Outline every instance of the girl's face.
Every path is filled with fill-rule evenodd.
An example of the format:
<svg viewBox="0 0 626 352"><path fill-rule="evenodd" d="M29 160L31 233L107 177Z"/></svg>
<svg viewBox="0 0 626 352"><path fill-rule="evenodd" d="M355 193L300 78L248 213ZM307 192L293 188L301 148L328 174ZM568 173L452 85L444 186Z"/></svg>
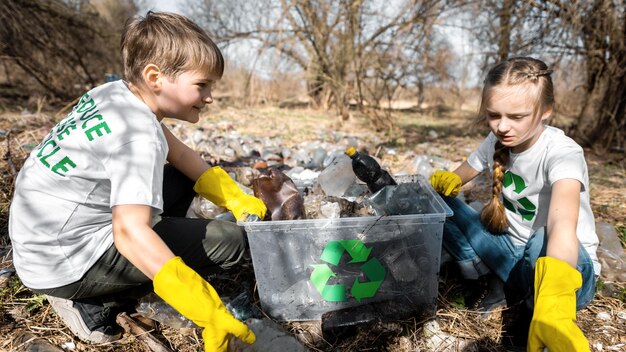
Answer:
<svg viewBox="0 0 626 352"><path fill-rule="evenodd" d="M539 138L544 128L544 121L548 119L552 112L552 108L549 108L541 114L540 118L535 118L534 113L536 88L531 85L517 85L515 86L503 85L490 88L490 97L486 105L485 113L490 129L504 146L511 148L512 152L519 153L529 149Z"/></svg>
<svg viewBox="0 0 626 352"><path fill-rule="evenodd" d="M209 74L198 71L185 71L177 76L175 79L165 76L161 77L161 84L159 92L156 96L157 116L173 118L193 123L199 121L199 113L205 105L213 103L212 92L212 86L217 79Z"/></svg>

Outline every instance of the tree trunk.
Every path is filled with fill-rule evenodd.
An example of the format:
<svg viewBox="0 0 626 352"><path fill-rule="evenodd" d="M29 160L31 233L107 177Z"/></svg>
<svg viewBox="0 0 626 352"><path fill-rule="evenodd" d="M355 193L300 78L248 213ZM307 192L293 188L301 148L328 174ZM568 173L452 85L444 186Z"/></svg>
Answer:
<svg viewBox="0 0 626 352"><path fill-rule="evenodd" d="M599 151L605 151L613 148L622 150L625 146L626 114L626 46L624 39L626 32L626 18L616 18L617 11L609 1L597 0L583 27L583 39L587 55L586 60L586 69L587 79L585 103L580 113L573 137L583 145L592 147Z"/></svg>
<svg viewBox="0 0 626 352"><path fill-rule="evenodd" d="M510 48L511 26L511 18L513 7L514 9L515 0L504 0L502 6L499 13L500 27L499 39L498 48L498 55L499 61L505 61L509 56Z"/></svg>

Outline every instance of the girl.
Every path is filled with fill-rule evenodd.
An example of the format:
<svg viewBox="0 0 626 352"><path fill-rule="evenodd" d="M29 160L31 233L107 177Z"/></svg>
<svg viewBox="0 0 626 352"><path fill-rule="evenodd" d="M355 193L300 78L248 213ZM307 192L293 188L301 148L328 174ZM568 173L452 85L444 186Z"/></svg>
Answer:
<svg viewBox="0 0 626 352"><path fill-rule="evenodd" d="M548 67L541 61L526 57L508 59L489 70L485 80L479 114L489 125L491 132L479 147L453 172L439 170L432 175L430 181L436 191L442 194L454 213L444 226L443 244L460 266L462 274L466 279L477 279L490 273L499 277L512 292L520 293L530 307L534 309L528 337L528 351L540 351L546 346L552 351L589 351L588 342L575 323L576 310L584 307L593 299L596 279L601 270L596 254L598 243L593 215L590 208L588 174L582 148L560 130L545 124L553 113L554 102L553 85ZM463 185L485 170L490 170L493 178L492 197L480 214L455 197Z"/></svg>

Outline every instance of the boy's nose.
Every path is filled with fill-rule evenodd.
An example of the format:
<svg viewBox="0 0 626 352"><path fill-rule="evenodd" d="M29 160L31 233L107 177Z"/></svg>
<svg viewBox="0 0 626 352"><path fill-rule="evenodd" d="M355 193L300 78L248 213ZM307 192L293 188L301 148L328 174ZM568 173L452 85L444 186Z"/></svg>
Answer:
<svg viewBox="0 0 626 352"><path fill-rule="evenodd" d="M211 104L213 101L212 95L210 94L209 94L205 96L203 100L206 104Z"/></svg>

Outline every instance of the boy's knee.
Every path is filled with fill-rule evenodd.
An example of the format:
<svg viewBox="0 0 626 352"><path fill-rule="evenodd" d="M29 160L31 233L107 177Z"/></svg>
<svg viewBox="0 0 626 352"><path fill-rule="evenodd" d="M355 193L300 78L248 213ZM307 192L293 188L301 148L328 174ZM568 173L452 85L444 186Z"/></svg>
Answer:
<svg viewBox="0 0 626 352"><path fill-rule="evenodd" d="M206 232L205 249L208 255L215 262L223 269L229 269L239 262L243 256L245 249L245 237L243 229L234 223L230 222L220 221L215 220L209 223L206 227Z"/></svg>

